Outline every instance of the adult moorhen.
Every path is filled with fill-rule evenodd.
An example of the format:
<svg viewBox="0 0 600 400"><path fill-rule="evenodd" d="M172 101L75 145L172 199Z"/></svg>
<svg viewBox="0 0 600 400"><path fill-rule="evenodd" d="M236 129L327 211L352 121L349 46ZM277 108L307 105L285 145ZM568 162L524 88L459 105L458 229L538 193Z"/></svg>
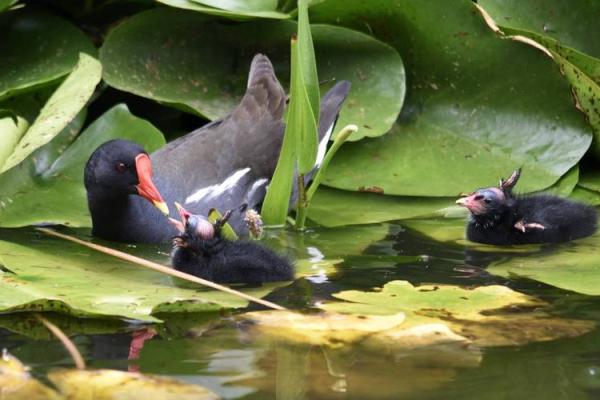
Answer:
<svg viewBox="0 0 600 400"><path fill-rule="evenodd" d="M107 240L154 243L166 242L178 233L164 218L165 206L161 194L169 205L179 200L194 214L206 215L212 207L221 210L234 209L245 203L251 208L259 207L264 197L266 187L275 169L282 143L284 129L283 116L287 97L275 75L272 64L266 56L258 54L252 60L246 92L239 105L225 118L208 124L168 144L147 157L139 146L122 140L110 141L99 147L92 155L85 168L85 183L93 226L92 234ZM319 132L319 165L340 109L350 89L350 83L342 80L326 93L321 102ZM239 235L244 236L248 231L240 212L231 216L230 223ZM154 167L154 185L150 182Z"/></svg>
<svg viewBox="0 0 600 400"><path fill-rule="evenodd" d="M293 280L294 275L294 268L288 260L254 241L244 240L228 240L221 235L221 227L234 212L229 211L218 221L214 225L202 216L192 214L177 204L181 220L170 219L173 224L181 233L173 239L173 249L171 255L171 265L176 269L218 283L241 283L258 284L269 282Z"/></svg>
<svg viewBox="0 0 600 400"><path fill-rule="evenodd" d="M480 189L471 194L459 199L456 203L468 209L471 215L467 225L467 239L475 242L498 245L559 242L563 242L592 235L597 230L597 212L593 207L548 194L514 195L512 190L520 177L520 169L516 169L508 180L501 179L499 186Z"/></svg>

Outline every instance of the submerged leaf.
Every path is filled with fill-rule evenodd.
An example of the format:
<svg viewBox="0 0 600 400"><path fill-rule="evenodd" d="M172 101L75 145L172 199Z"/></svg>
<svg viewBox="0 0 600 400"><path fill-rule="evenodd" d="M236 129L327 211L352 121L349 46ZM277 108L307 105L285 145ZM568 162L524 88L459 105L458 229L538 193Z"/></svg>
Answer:
<svg viewBox="0 0 600 400"><path fill-rule="evenodd" d="M403 311L406 315L406 322L398 328L399 332L390 331L384 332L375 339L386 341L403 334L402 330L420 326L424 324L443 324L460 337L466 338L481 346L489 346L522 344L529 341L549 340L567 336L576 336L587 332L593 328L593 323L587 321L569 320L552 318L540 312L522 312L517 314L501 312L502 309L513 308L535 309L546 304L537 299L498 285L486 286L470 289L449 285L428 285L414 286L406 281L393 281L386 284L379 292L365 292L353 290L336 293L332 296L347 302L331 302L323 304L321 308L330 311L364 315L392 315ZM517 330L507 336L504 330L511 329L513 323L527 326L526 331Z"/></svg>
<svg viewBox="0 0 600 400"><path fill-rule="evenodd" d="M67 399L75 399L114 400L127 399L134 400L138 399L191 400L209 400L220 399L217 395L205 387L184 383L174 379L153 375L105 369L93 370L66 370L62 369L51 371L48 375L49 379Z"/></svg>

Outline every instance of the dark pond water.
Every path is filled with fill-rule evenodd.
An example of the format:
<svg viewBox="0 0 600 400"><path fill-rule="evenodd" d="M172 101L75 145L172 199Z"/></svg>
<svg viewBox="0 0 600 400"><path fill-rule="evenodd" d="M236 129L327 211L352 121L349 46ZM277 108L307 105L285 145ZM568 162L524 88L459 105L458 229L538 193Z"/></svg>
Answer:
<svg viewBox="0 0 600 400"><path fill-rule="evenodd" d="M185 314L166 317L166 325L155 328L157 334L145 343L138 356L130 354L133 333L149 327L133 324L82 320L54 314L48 316L70 333L91 367L138 371L168 376L209 387L224 398L233 399L432 399L436 398L453 399L572 399L600 397L600 330L594 328L583 334L551 340L525 339L520 344L479 348L474 352L445 357L436 350L376 349L350 346L334 349L307 346L253 336L229 314ZM331 299L331 294L347 289L370 290L393 280L406 280L414 284L431 283L470 286L499 284L548 302L546 311L554 317L600 322L600 298L594 296L594 288L600 295L600 249L598 236L573 244L505 250L474 246L461 240L462 221L448 221L420 221L329 229L312 229L303 234L282 231L269 232L268 243L295 258L340 260L339 264L325 273L302 278L287 286L278 288L267 298L292 309L312 309L315 303ZM41 378L51 368L72 366L70 358L59 344L35 327L31 315L0 316L0 345L31 367L34 374ZM166 262L165 249L138 247L135 252ZM5 240L13 234L4 232L2 236Z"/></svg>

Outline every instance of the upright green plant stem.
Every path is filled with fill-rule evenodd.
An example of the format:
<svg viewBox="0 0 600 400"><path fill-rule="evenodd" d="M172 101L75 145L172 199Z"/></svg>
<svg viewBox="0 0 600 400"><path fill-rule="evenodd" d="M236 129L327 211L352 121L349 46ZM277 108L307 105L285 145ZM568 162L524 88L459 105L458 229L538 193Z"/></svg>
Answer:
<svg viewBox="0 0 600 400"><path fill-rule="evenodd" d="M333 144L326 154L319 169L316 174L309 188L303 196L303 201L301 205L300 200L300 189L298 196L298 206L296 220L296 227L302 229L305 225L311 200L319 186L324 173L335 154L351 134L358 131L358 127L355 125L347 125L337 134Z"/></svg>

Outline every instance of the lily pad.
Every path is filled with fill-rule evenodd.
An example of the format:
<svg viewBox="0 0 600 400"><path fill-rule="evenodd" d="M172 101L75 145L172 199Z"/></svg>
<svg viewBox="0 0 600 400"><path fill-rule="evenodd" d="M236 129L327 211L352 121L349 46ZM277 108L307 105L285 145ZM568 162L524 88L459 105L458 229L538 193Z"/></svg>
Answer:
<svg viewBox="0 0 600 400"><path fill-rule="evenodd" d="M58 88L43 107L36 119L19 141L12 153L6 160L0 169L0 173L8 170L20 163L38 148L49 142L69 124L84 107L94 91L101 78L101 65L97 60L81 52L79 61L69 76Z"/></svg>
<svg viewBox="0 0 600 400"><path fill-rule="evenodd" d="M306 315L289 311L267 311L265 312L253 312L242 314L240 318L256 323L261 332L285 341L305 344L320 345L331 347L338 347L363 340L368 336L381 331L391 329L403 323L405 318L404 313L400 312L393 315L381 316L359 316L335 313L324 313L313 315Z"/></svg>
<svg viewBox="0 0 600 400"><path fill-rule="evenodd" d="M590 331L594 325L588 321L566 320L552 318L538 311L513 315L500 309L514 308L534 309L544 305L540 300L514 291L506 287L497 285L485 286L471 289L450 285L428 285L414 286L406 281L393 281L386 284L381 290L373 292L365 292L353 290L336 293L334 297L346 302L332 302L323 304L321 308L330 311L363 315L393 315L403 311L406 315L406 321L398 328L391 329L369 339L388 341L402 334L402 330L429 324L443 324L459 337L468 339L481 346L489 346L522 344L527 341L546 340L579 335ZM507 335L506 331L513 327L512 323L526 325L528 329Z"/></svg>
<svg viewBox="0 0 600 400"><path fill-rule="evenodd" d="M161 322L153 313L216 311L223 308L246 307L247 301L226 293L204 289L197 285L184 284L168 276L127 263L78 245L45 237L38 237L18 231L0 231L0 260L7 272L0 274L0 312L37 311L55 311L76 316L124 318L153 322ZM270 288L266 286L251 290L247 293L260 297L269 292Z"/></svg>
<svg viewBox="0 0 600 400"><path fill-rule="evenodd" d="M559 66L561 71L572 86L577 108L585 113L595 132L595 139L591 150L600 157L600 110L597 104L600 100L600 59L585 54L578 50L588 52L596 57L600 57L600 48L593 43L590 47L588 37L598 30L594 16L600 9L597 4L584 1L577 1L567 4L555 1L544 2L543 7L537 0L524 4L513 1L501 2L490 0L479 3L485 8L484 13L491 13L486 20L493 19L497 20L501 30L500 34L517 41L522 41L547 53ZM492 29L498 30L498 27L491 25Z"/></svg>
<svg viewBox="0 0 600 400"><path fill-rule="evenodd" d="M3 39L0 43L0 52L2 59L0 66L0 100L58 79L69 73L77 63L80 51L94 56L96 51L92 43L83 32L65 20L48 13L33 11L28 6L26 9L0 14L0 35Z"/></svg>
<svg viewBox="0 0 600 400"><path fill-rule="evenodd" d="M309 218L318 224L329 227L358 224L365 224L385 221L437 216L443 215L443 209L454 204L455 198L431 198L400 196L385 196L381 194L365 192L360 193L330 188L321 186L314 195L309 211ZM377 188L363 188L363 190L377 191Z"/></svg>
<svg viewBox="0 0 600 400"><path fill-rule="evenodd" d="M600 192L588 189L578 185L573 191L570 196L572 199L586 203L591 205L598 206L600 205Z"/></svg>
<svg viewBox="0 0 600 400"><path fill-rule="evenodd" d="M219 398L215 393L199 385L193 385L180 382L174 379L153 375L105 369L91 370L79 370L61 369L48 372L48 378L58 391L45 385L30 375L29 368L24 365L16 358L5 352L0 360L0 385L3 399L57 400L64 399L94 399L99 400L128 399L132 400L152 398L169 399L178 399L211 400Z"/></svg>
<svg viewBox="0 0 600 400"><path fill-rule="evenodd" d="M57 388L60 393L68 399L93 399L97 400L130 399L144 399L153 398L169 400L216 400L220 397L205 387L184 383L174 379L160 376L106 369L90 370L72 370L62 369L49 372L48 378Z"/></svg>
<svg viewBox="0 0 600 400"><path fill-rule="evenodd" d="M491 274L507 277L535 280L558 288L583 294L596 296L600 295L600 264L598 260L600 252L599 235L597 234L591 237L562 245L554 247L544 255L537 254L533 257L518 257L500 261L494 263L486 270Z"/></svg>
<svg viewBox="0 0 600 400"><path fill-rule="evenodd" d="M520 189L527 192L544 189L552 185L579 161L590 145L593 132L573 105L570 88L556 67L537 50L518 43L498 39L485 25L472 2L459 2L449 8L444 0L423 2L414 0L404 2L344 0L331 0L311 7L312 22L335 22L342 25L371 32L377 38L389 43L400 52L409 71L416 71L411 77L407 100L399 120L390 133L380 138L344 145L327 171L324 183L337 188L357 191L360 187L380 187L386 194L420 196L453 196L477 187L490 186L519 166L524 168ZM512 60L501 64L496 60Z"/></svg>
<svg viewBox="0 0 600 400"><path fill-rule="evenodd" d="M31 376L28 368L24 365L16 358L4 351L0 359L0 386L2 389L2 397L6 399L29 399L31 400L44 399L52 400L65 399L53 390L36 379Z"/></svg>
<svg viewBox="0 0 600 400"><path fill-rule="evenodd" d="M254 18L281 19L286 19L290 18L290 14L280 12L271 7L272 0L246 1L205 1L183 0L156 0L161 3L173 7L200 12L204 14L225 17L236 20L246 20Z"/></svg>
<svg viewBox="0 0 600 400"><path fill-rule="evenodd" d="M104 67L104 79L113 87L190 111L211 119L221 118L229 113L238 103L245 90L248 68L254 53L263 52L273 61L279 79L285 86L290 80L289 38L297 29L297 23L290 21L255 21L235 25L218 22L194 13L162 9L140 13L120 25L109 34L100 52L100 58ZM387 45L365 34L336 26L311 25L319 79L326 82L345 79L352 81L352 90L340 117L339 126L353 123L362 128L350 141L366 136L378 136L387 132L399 113L404 98L405 86L404 68L398 53ZM157 31L156 26L168 24L172 29ZM325 93L330 83L320 91Z"/></svg>
<svg viewBox="0 0 600 400"><path fill-rule="evenodd" d="M90 226L91 222L87 205L87 199L83 181L84 166L92 152L101 144L111 139L120 138L132 140L144 146L147 151L152 151L164 145L164 139L161 133L148 122L132 115L125 105L117 105L107 112L94 122L67 149L62 148L72 141L73 131L67 131L60 135L66 135L66 144L60 136L36 152L16 167L0 175L0 185L3 189L0 195L0 226L9 227L17 227L46 222L76 226Z"/></svg>

